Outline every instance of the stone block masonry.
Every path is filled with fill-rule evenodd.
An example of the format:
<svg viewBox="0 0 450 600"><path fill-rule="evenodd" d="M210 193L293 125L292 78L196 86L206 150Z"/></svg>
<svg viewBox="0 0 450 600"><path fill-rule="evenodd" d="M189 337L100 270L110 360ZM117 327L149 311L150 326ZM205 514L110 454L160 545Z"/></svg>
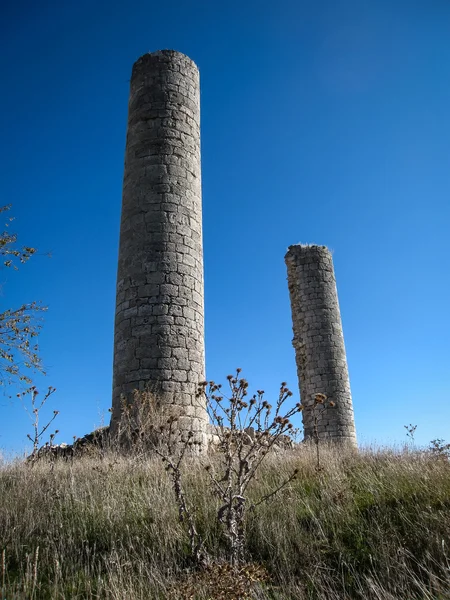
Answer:
<svg viewBox="0 0 450 600"><path fill-rule="evenodd" d="M192 430L199 442L205 441L207 417L205 406L198 406L196 395L198 383L204 380L204 309L200 143L200 94L198 69L192 60L177 51L164 50L141 56L133 66L130 89L118 265L114 346L112 432L117 431L121 416L121 397L132 403L133 389L150 389L162 406L170 407L168 413L181 413L180 427L187 431Z"/></svg>
<svg viewBox="0 0 450 600"><path fill-rule="evenodd" d="M288 249L285 259L287 270L294 333L293 344L295 350L301 400L305 408L302 414L305 440L313 436L314 421L312 409L315 395L319 393L325 394L329 400L335 402L335 407L326 409L318 425L319 439L342 442L356 447L356 435L351 394L340 312L331 252L325 246L309 245L292 245Z"/></svg>

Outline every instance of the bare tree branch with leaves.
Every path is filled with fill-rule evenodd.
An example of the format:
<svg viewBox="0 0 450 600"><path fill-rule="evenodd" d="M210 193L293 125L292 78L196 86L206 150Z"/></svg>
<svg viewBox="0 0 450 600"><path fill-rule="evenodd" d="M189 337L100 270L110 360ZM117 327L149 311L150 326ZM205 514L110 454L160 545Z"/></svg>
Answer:
<svg viewBox="0 0 450 600"><path fill-rule="evenodd" d="M14 219L14 217L9 216L5 224L5 230L0 235L0 255L2 258L4 266L18 271L18 267L17 263L23 264L28 261L31 256L35 254L37 250L35 248L24 246L18 248L16 247L17 239L17 234L9 232L9 227ZM0 213L10 210L11 205L6 205L0 208Z"/></svg>
<svg viewBox="0 0 450 600"><path fill-rule="evenodd" d="M39 353L37 338L42 326L40 315L48 309L39 302L34 301L22 305L15 309L7 309L0 313L0 385L5 385L17 381L30 385L32 381L30 371L45 373ZM10 232L9 227L14 218L8 216L4 230L0 235L0 256L4 267L18 270L20 264L24 264L36 253L36 249L28 246L17 247L17 234ZM0 207L0 213L10 210L10 205Z"/></svg>

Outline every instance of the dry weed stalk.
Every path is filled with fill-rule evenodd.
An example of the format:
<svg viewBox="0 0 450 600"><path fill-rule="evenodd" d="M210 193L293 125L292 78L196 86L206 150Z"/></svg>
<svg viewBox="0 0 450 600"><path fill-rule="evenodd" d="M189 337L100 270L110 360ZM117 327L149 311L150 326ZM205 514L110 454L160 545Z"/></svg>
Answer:
<svg viewBox="0 0 450 600"><path fill-rule="evenodd" d="M35 461L37 457L42 439L45 433L51 424L60 412L55 409L51 418L44 426L40 427L40 412L46 403L48 399L57 389L50 386L40 403L37 402L37 397L39 393L35 386L33 386L21 394L17 394L18 398L30 393L31 399L31 412L25 405L24 407L32 422L33 434L27 434L27 438L33 443L33 449L31 454L28 458L31 462ZM50 436L49 442L46 442L45 447L49 446L51 447L55 436L59 433L59 430L55 430Z"/></svg>
<svg viewBox="0 0 450 600"><path fill-rule="evenodd" d="M304 408L298 403L284 413L283 408L288 398L292 397L292 392L282 382L274 413L271 406L264 398L264 391L260 390L249 400L244 400L248 394L248 382L238 376L242 369L237 369L236 374L227 377L231 395L227 398L218 394L222 386L212 381L200 384L197 395L200 402L206 401L207 410L219 442L218 468L216 460L203 465L210 478L213 494L221 500L217 510L217 520L221 524L229 545L228 561L234 568L245 563L245 521L247 512L273 497L289 484L297 475L296 469L278 486L255 502L249 503L247 490L263 460L274 447L291 442L296 430L289 419ZM158 431L161 440L153 448L166 464L166 470L171 478L181 522L187 524L192 558L196 564L208 564L208 558L203 541L197 530L192 509L189 505L183 485L183 464L187 455L192 455L195 444L193 431L189 432L185 440L177 425L177 416L170 416Z"/></svg>
<svg viewBox="0 0 450 600"><path fill-rule="evenodd" d="M276 446L289 440L295 430L290 419L303 408L299 403L285 412L283 411L286 401L293 394L282 382L273 415L272 407L264 398L264 390L259 390L247 401L249 383L244 378L240 378L241 369L237 369L236 374L227 376L230 393L228 399L221 395L221 386L212 381L203 383L199 388L198 396L206 398L207 410L220 442L219 467L211 462L205 466L213 487L213 492L221 501L216 517L223 526L225 535L229 544L229 560L232 566L244 564L245 532L245 522L247 511L252 510L275 495L288 485L297 476L297 470L293 471L281 484L256 502L250 503L247 494L247 490L267 454Z"/></svg>
<svg viewBox="0 0 450 600"><path fill-rule="evenodd" d="M2 589L1 587L2 597L3 597L6 592L6 551L4 548L2 551Z"/></svg>
<svg viewBox="0 0 450 600"><path fill-rule="evenodd" d="M148 451L154 448L160 441L160 436L158 433L159 426L165 423L160 407L153 393L147 390L143 391L135 390L132 404L128 403L125 397L122 398L121 407L121 417L117 434L113 442L116 446L115 449L122 453L124 449L130 450L135 458L143 458L148 455Z"/></svg>
<svg viewBox="0 0 450 600"><path fill-rule="evenodd" d="M431 440L429 448L429 452L438 458L442 458L447 460L450 459L450 443L446 443L444 439L439 438Z"/></svg>
<svg viewBox="0 0 450 600"><path fill-rule="evenodd" d="M417 427L417 425L414 425L410 424L408 425L404 425L404 427L406 430L406 435L410 440L413 445L415 441L415 434Z"/></svg>
<svg viewBox="0 0 450 600"><path fill-rule="evenodd" d="M154 451L162 460L165 465L165 469L171 480L178 508L179 521L187 527L190 545L190 557L195 565L206 565L209 561L208 555L204 548L204 542L196 527L193 508L188 501L183 484L182 466L187 453L191 453L196 442L191 439L195 436L192 431L188 432L185 440L177 424L178 417L170 416L164 425L160 426L157 432L159 436L159 443L154 445Z"/></svg>
<svg viewBox="0 0 450 600"><path fill-rule="evenodd" d="M450 459L450 443L446 443L443 438L435 438L429 442L428 452L437 458L446 460ZM415 432L418 426L410 424L403 427L407 430L406 436L410 439L412 444L416 443L415 442Z"/></svg>
<svg viewBox="0 0 450 600"><path fill-rule="evenodd" d="M203 550L203 541L196 528L193 510L189 504L183 485L182 464L187 454L191 454L194 447L197 443L192 440L194 435L191 431L184 437L177 424L179 416L165 414L164 407L160 406L152 392L135 390L133 404L129 404L123 398L121 410L121 418L116 442L119 450L128 449L134 458L141 459L147 458L149 454L155 454L160 457L165 464L165 469L171 479L176 501L178 508L179 521L187 528L189 538L191 559L197 564L206 561L206 555Z"/></svg>

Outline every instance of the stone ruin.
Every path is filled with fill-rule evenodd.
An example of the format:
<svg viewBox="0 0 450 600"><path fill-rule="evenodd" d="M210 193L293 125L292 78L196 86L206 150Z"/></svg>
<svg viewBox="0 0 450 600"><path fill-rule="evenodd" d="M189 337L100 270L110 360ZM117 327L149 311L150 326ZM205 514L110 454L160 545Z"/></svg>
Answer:
<svg viewBox="0 0 450 600"><path fill-rule="evenodd" d="M110 428L113 435L120 427L123 403L133 404L133 390L150 390L158 399L162 411L179 416L180 431L194 433L196 441L206 449L208 442L208 420L205 404L199 405L196 395L198 385L205 377L201 172L200 153L200 100L199 71L192 59L172 49L142 55L133 66L130 88L118 265L114 349L112 414ZM286 258L294 334L294 344L302 402L306 406L310 406L316 393L324 393L337 406L323 415L318 433L320 438L357 445L345 350L331 254L324 246L290 246ZM305 439L312 436L311 411L303 411Z"/></svg>
<svg viewBox="0 0 450 600"><path fill-rule="evenodd" d="M131 76L118 266L114 346L113 393L111 428L113 434L120 424L122 400L132 404L134 390L151 390L162 405L178 412L180 428L187 432L193 431L197 441L204 444L207 419L206 406L198 406L196 399L198 384L205 379L203 264L200 144L200 99L199 72L193 61L179 52L164 50L142 56L134 64Z"/></svg>
<svg viewBox="0 0 450 600"><path fill-rule="evenodd" d="M290 246L285 258L287 268L294 336L293 341L295 352L301 400L305 408L302 413L305 440L313 438L314 432L314 413L313 408L316 394L323 394L336 406L325 411L317 426L319 439L342 442L356 447L356 435L345 347L332 258L330 251L324 246L299 244Z"/></svg>

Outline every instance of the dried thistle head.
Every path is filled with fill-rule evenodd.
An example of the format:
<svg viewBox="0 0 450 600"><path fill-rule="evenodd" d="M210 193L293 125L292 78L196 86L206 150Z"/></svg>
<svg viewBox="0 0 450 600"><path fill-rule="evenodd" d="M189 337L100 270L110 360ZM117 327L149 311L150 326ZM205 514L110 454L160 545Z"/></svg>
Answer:
<svg viewBox="0 0 450 600"><path fill-rule="evenodd" d="M314 398L315 402L315 404L323 404L327 397L326 395L321 393L317 393Z"/></svg>

